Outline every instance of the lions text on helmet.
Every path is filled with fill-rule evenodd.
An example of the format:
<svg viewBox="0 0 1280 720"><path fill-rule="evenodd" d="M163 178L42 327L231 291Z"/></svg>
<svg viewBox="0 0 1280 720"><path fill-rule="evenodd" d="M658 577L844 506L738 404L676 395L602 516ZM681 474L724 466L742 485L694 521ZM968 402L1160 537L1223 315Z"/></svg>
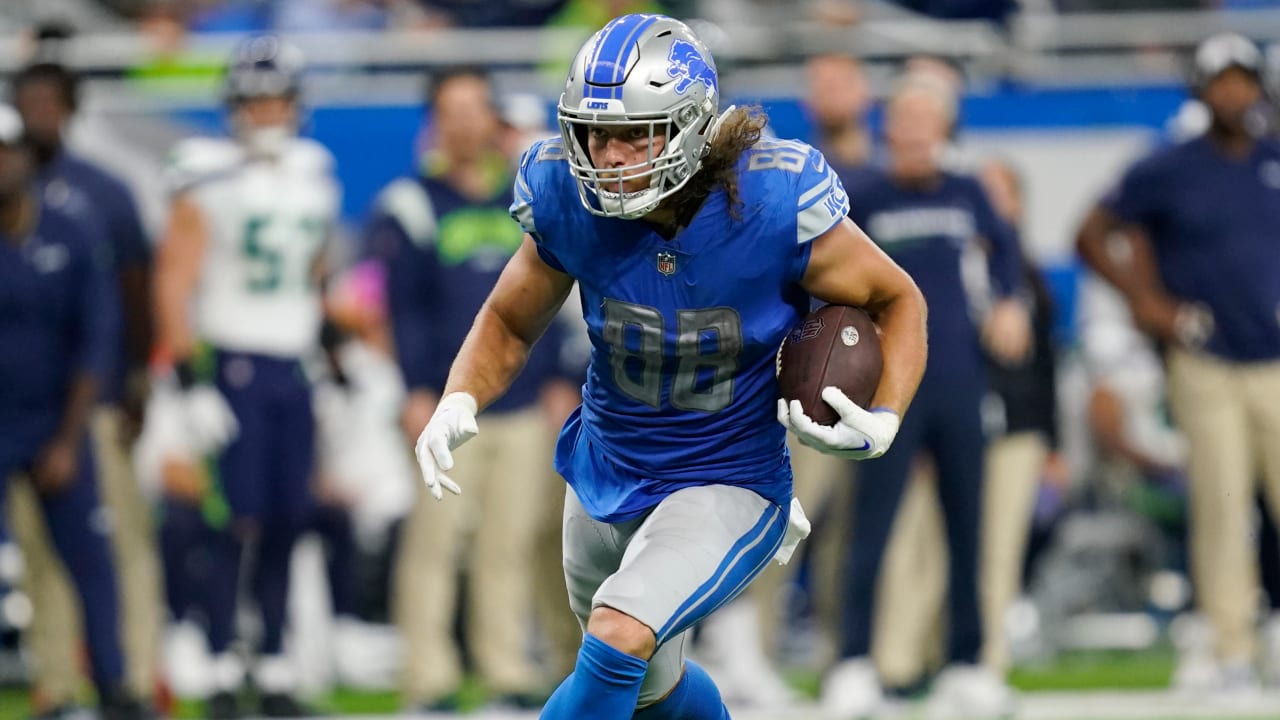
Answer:
<svg viewBox="0 0 1280 720"><path fill-rule="evenodd" d="M296 135L300 121L298 101L304 64L301 52L295 47L274 36L257 36L246 41L237 48L226 76L224 96L230 110L232 127L237 138L252 156L274 158L281 154L289 139Z"/></svg>
<svg viewBox="0 0 1280 720"><path fill-rule="evenodd" d="M584 207L593 214L628 219L640 218L655 209L662 200L678 192L699 169L720 120L733 108L718 116L718 83L714 61L704 45L685 24L664 16L650 15L638 23L621 23L630 15L614 20L594 35L582 48L573 63L557 111L566 154Z"/></svg>

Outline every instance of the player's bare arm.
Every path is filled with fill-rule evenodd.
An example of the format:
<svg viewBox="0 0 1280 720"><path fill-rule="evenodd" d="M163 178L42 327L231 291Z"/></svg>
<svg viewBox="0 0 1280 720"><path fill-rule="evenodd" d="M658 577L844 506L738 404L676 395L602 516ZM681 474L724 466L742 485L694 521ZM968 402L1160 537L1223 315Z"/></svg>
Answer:
<svg viewBox="0 0 1280 720"><path fill-rule="evenodd" d="M208 236L202 212L196 203L188 197L178 196L172 205L168 228L158 251L155 289L156 299L156 314L160 342L172 355L175 360L188 359L194 351L195 341L187 313L188 303L199 281Z"/></svg>
<svg viewBox="0 0 1280 720"><path fill-rule="evenodd" d="M1168 293L1159 277L1153 248L1147 235L1137 226L1124 222L1103 205L1095 205L1088 214L1078 232L1076 241L1078 252L1088 265L1122 293L1128 302L1138 325L1146 331L1166 341L1179 341L1179 323L1194 323L1194 319L1183 310L1179 302Z"/></svg>
<svg viewBox="0 0 1280 720"><path fill-rule="evenodd" d="M483 409L505 392L526 362L530 349L552 321L573 286L574 278L550 267L539 257L533 239L526 234L520 248L507 264L494 289L480 311L452 366L444 393L465 392L474 397L478 408Z"/></svg>
<svg viewBox="0 0 1280 720"><path fill-rule="evenodd" d="M915 282L850 220L846 219L814 240L809 263L801 285L814 296L829 303L863 307L880 326L884 370L871 406L889 408L900 416L905 412L918 386L924 370L927 354L926 303Z"/></svg>

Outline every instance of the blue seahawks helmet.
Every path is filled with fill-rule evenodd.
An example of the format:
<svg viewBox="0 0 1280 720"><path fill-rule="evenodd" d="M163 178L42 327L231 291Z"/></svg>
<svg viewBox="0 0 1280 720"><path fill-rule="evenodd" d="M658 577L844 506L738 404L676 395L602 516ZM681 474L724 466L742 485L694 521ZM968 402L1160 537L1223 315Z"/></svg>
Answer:
<svg viewBox="0 0 1280 720"><path fill-rule="evenodd" d="M226 74L224 88L224 100L233 107L248 99L256 97L285 97L296 99L300 92L304 63L302 54L296 47L273 35L263 35L249 38L236 48Z"/></svg>
<svg viewBox="0 0 1280 720"><path fill-rule="evenodd" d="M584 208L597 215L630 219L649 214L661 201L679 191L699 169L718 124L718 74L709 50L684 23L663 15L633 14L616 18L591 37L579 51L571 67L557 113L566 154ZM651 149L647 161L622 168L596 169L587 150L588 129L600 125L648 125L650 142L664 134L667 142L655 157ZM649 177L649 188L633 192L615 192L624 176L629 180Z"/></svg>

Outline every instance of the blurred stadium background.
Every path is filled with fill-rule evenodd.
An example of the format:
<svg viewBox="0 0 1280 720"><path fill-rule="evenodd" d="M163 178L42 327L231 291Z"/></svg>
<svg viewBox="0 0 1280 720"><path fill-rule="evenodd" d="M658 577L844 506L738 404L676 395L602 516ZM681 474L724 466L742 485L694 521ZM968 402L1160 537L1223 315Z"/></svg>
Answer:
<svg viewBox="0 0 1280 720"><path fill-rule="evenodd" d="M73 148L125 179L136 195L152 238L162 233L166 210L161 177L168 149L183 136L226 132L220 90L223 66L233 44L249 32L274 31L288 35L307 56L305 132L333 151L343 188L342 215L350 258L379 189L416 168L424 137L423 95L426 72L463 63L491 69L505 117L537 134L550 128L568 56L589 33L615 13L656 8L690 21L716 55L727 98L763 104L779 137L811 138L814 132L803 104L805 59L818 52L845 52L861 59L874 96L882 96L905 59L924 54L954 62L964 79L958 142L967 153L1003 158L1023 172L1026 191L1024 246L1052 289L1060 419L1069 482L1040 490L1024 589L1009 618L1014 687L1024 692L1019 718L1280 718L1280 695L1263 693L1226 701L1179 694L1170 687L1188 636L1190 585L1180 561L1185 499L1177 484L1149 478L1119 488L1103 486L1087 418L1091 379L1082 347L1081 265L1075 254L1075 233L1085 212L1143 150L1176 136L1190 50L1212 31L1233 30L1257 41L1280 63L1280 2L1255 0L681 0L669 2L557 0L5 0L0 3L0 74L12 73L37 56L57 58L84 74L83 107L70 133ZM316 547L303 545L295 562L294 628L290 646L304 662L304 688L316 708L337 714L373 715L404 711L394 688L395 636L387 617L385 542L374 532L362 545L358 575L366 645L354 670L330 659L335 646L327 611ZM18 720L34 713L29 687L31 660L22 631L31 620L11 548L0 549L0 578L12 583L0 603L0 720ZM780 658L783 673L801 696L816 696L824 639L814 634L803 599L812 579L802 572L793 591ZM533 717L484 710L484 688L470 684L463 704L488 717ZM746 712L741 717L820 717L816 709ZM178 697L168 708L178 715L197 715L198 707ZM54 40L37 41L39 29L55 28ZM881 113L873 107L868 120L874 131Z"/></svg>

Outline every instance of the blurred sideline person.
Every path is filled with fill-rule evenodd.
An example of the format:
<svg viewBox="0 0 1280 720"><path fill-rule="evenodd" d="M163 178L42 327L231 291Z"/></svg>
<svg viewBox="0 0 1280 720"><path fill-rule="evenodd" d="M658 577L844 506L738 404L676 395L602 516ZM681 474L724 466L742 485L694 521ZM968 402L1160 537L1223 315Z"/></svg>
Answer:
<svg viewBox="0 0 1280 720"><path fill-rule="evenodd" d="M582 633L575 618L564 602L567 592L561 567L563 502L543 503L535 532L534 550L533 597L542 644L544 674L550 682L571 672ZM540 392L540 404L552 438L581 400L581 388L585 381L590 348L580 306L575 302L567 302L555 320L562 341L554 363L555 370ZM547 108L542 98L534 94L514 93L503 96L499 102L502 130L499 143L502 152L516 169L523 154L534 142L556 136L549 126ZM564 481L549 464L545 474L552 495L561 494Z"/></svg>
<svg viewBox="0 0 1280 720"><path fill-rule="evenodd" d="M863 166L872 160L872 148L871 130L867 126L866 117L872 102L871 91L860 61L851 55L836 53L823 53L809 58L805 64L805 93L804 104L808 118L813 127L813 145L822 148L827 161L841 174Z"/></svg>
<svg viewBox="0 0 1280 720"><path fill-rule="evenodd" d="M37 162L36 181L47 200L76 215L79 222L97 226L107 244L123 313L123 324L114 358L114 371L101 382L101 400L89 423L99 467L100 497L112 520L114 557L121 591L122 629L129 689L139 697L150 697L156 678L160 598L159 570L149 506L138 488L131 466L131 446L139 431L147 382L147 363L151 340L151 250L131 194L121 181L67 149L64 133L79 105L79 78L66 66L44 61L21 69L11 80L11 95L24 123ZM42 608L31 631L37 671L34 681L36 697L55 708L74 703L78 685L79 629L72 590L59 563L47 564L41 558L55 558L34 508L36 499L24 484L11 487L11 497L20 519L13 527L26 556L33 604Z"/></svg>
<svg viewBox="0 0 1280 720"><path fill-rule="evenodd" d="M766 568L752 584L749 591L708 619L700 630L696 651L728 703L763 708L782 708L798 699L775 668L791 595L790 588L800 562ZM819 639L835 636L839 604L839 574L846 548L845 525L841 520L853 492L849 479L854 463L808 448L792 437L787 438L792 463L794 497L812 513L813 532L804 550L815 569L810 573L809 601ZM807 92L804 103L812 129L812 142L841 179L867 162L871 153L870 134L864 123L871 99L859 60L847 54L818 54L807 61L804 69ZM819 665L828 665L833 647L817 647Z"/></svg>
<svg viewBox="0 0 1280 720"><path fill-rule="evenodd" d="M1260 479L1273 518L1280 517L1280 415L1280 258L1271 239L1280 220L1280 144L1261 137L1257 110L1262 97L1260 52L1249 40L1231 33L1206 38L1194 54L1191 90L1210 109L1210 127L1203 135L1158 151L1132 165L1117 184L1086 216L1076 242L1085 261L1124 295L1138 326L1160 343L1168 370L1169 403L1175 422L1189 442L1191 570L1198 606L1212 627L1219 676L1213 686L1230 694L1257 688L1255 635L1257 571L1252 533L1255 489Z"/></svg>
<svg viewBox="0 0 1280 720"><path fill-rule="evenodd" d="M563 497L567 490L564 479L551 465L545 474L548 482L554 483L546 493L553 499L543 507L536 545L534 588L539 630L544 638L547 661L543 665L553 682L572 672L583 631L566 601L568 592L562 565L563 543ZM590 343L578 296L571 295L556 317L556 335L560 340L554 375L543 387L540 400L545 420L550 428L549 443L554 443L557 432L581 403L590 355Z"/></svg>
<svg viewBox="0 0 1280 720"><path fill-rule="evenodd" d="M302 365L318 348L321 319L321 256L336 219L340 199L331 156L320 144L297 137L302 60L297 50L272 36L250 37L237 48L227 72L225 91L235 138L194 138L180 143L172 152L172 208L168 230L158 256L157 311L162 347L171 354L189 429L198 439L200 450L214 456L205 487L194 497L169 495L166 522L215 498L222 507L198 532L210 579L199 593L214 661L212 689L204 708L211 718L239 717L246 666L233 644L238 592L248 586L262 616L262 634L251 670L260 700L257 711L266 716L295 716L304 712L295 699L296 674L283 649L291 551L298 535L312 516L312 482L315 435L311 388Z"/></svg>
<svg viewBox="0 0 1280 720"><path fill-rule="evenodd" d="M11 350L0 354L0 482L33 484L51 540L78 591L91 671L103 720L146 717L143 706L128 688L119 636L118 592L110 550L111 523L105 522L99 500L96 462L88 434L91 412L114 367L119 329L119 295L101 229L36 193L34 150L25 141L21 116L9 105L0 105L0 345ZM72 667L53 669L73 673Z"/></svg>
<svg viewBox="0 0 1280 720"><path fill-rule="evenodd" d="M982 664L1000 678L1008 674L1010 663L1004 616L1021 589L1025 555L1035 503L1042 480L1061 488L1068 480L1066 463L1057 453L1055 353L1051 337L1053 308L1042 278L1024 258L1026 297L1032 312L1033 343L1028 361L1011 365L988 358L987 376L991 387L983 408L984 424L990 435L983 486L982 536L979 569L984 634ZM876 643L872 654L888 686L912 686L918 683L937 652L936 631L942 627L943 592L931 593L934 588L945 590L945 565L937 560L946 554L941 511L933 491L937 469L925 461L903 501L886 554L886 563L897 552L910 552L909 571L892 582L883 577L877 602L900 608L904 619L886 618L878 608L877 631L903 633L903 642ZM997 213L1016 230L1022 225L1023 183L1015 168L1001 160L985 162L979 177ZM893 546L904 532L917 533L905 551ZM981 306L986 290L977 282L975 306ZM879 623L895 622L890 629ZM917 483L930 490L919 491Z"/></svg>
<svg viewBox="0 0 1280 720"><path fill-rule="evenodd" d="M978 180L945 171L939 163L954 123L957 99L951 87L929 74L909 73L901 78L886 105L887 168L867 168L848 184L852 216L917 282L929 303L930 342L948 352L932 353L911 415L903 423L898 444L882 458L859 464L849 565L840 662L824 681L823 700L829 712L844 717L876 712L884 698L871 658L876 585L892 524L918 452L930 453L938 472L937 488L944 514L949 560L950 630L945 669L934 685L929 711L981 715L1011 712L1012 697L999 678L979 664L983 638L978 582L986 438L982 426L984 351L1007 363L1023 362L1030 347L1029 318L1021 297L1025 285L1015 231L997 216ZM977 329L966 268L977 259L993 300Z"/></svg>
<svg viewBox="0 0 1280 720"><path fill-rule="evenodd" d="M1000 428L987 447L980 580L984 627L983 664L1001 677L1006 676L1010 668L1009 645L1005 629L1005 615L1022 588L1024 561L1036 501L1042 480L1064 490L1070 474L1060 451L1057 412L1056 350L1052 338L1054 309L1045 280L1024 253L1022 269L1031 318L1032 337L1029 355L1015 364L998 357L989 357L988 370L992 392L990 399L1000 407ZM997 214L1020 234L1024 226L1025 190L1023 177L1013 165L998 159L985 163L979 176Z"/></svg>
<svg viewBox="0 0 1280 720"><path fill-rule="evenodd" d="M468 582L467 637L477 673L494 695L494 705L536 706L542 681L527 654L535 533L547 485L542 475L551 463L546 423L537 402L555 361L554 341L546 344L536 354L511 391L484 416L493 432L461 453L461 481L472 489L459 509L440 506L419 486L417 502L405 522L395 572L394 613L405 638L406 658L402 688L405 707L432 710L456 710L463 678L462 656L455 640L459 572L465 558ZM372 255L385 263L388 275L389 308L398 359L408 393L402 416L405 430L415 435L431 416L444 387L449 364L464 340L470 321L520 243L521 233L506 215L511 199L511 168L498 143L500 128L489 79L480 69L456 68L431 78L428 101L433 145L424 158L420 177L398 179L382 191L366 240Z"/></svg>
<svg viewBox="0 0 1280 720"><path fill-rule="evenodd" d="M742 591L771 559L788 560L807 524L792 497L784 428L811 445L855 459L880 455L889 447L925 360L924 307L913 283L845 218L848 206L840 181L818 152L799 142L759 140L766 118L756 110L718 109L718 75L706 46L684 24L660 15L626 15L611 21L583 46L574 60L558 107L562 138L534 145L522 161L511 212L527 235L481 311L450 372L445 395L419 439L417 453L426 483L436 497L468 491L445 474L456 466L452 451L478 435L477 411L501 396L577 281L593 344L584 401L562 429L556 465L573 489L566 497L564 563L572 607L585 631L575 668L543 708L543 719L728 718L719 689L684 652L688 630ZM779 342L809 307L811 292L828 301L868 306L885 332L886 369L870 411L857 406L835 387L823 392L842 419L832 427L814 424L800 404L776 398L775 355Z"/></svg>
<svg viewBox="0 0 1280 720"><path fill-rule="evenodd" d="M836 636L842 603L840 577L846 561L848 524L844 521L854 493L851 477L856 466L845 459L818 452L789 437L787 446L792 454L795 496L813 513L813 534L804 550L812 558L811 603L820 637ZM871 159L872 150L866 118L871 102L870 89L859 60L842 54L822 54L806 62L806 107L817 130L813 143L844 183ZM781 622L785 610L783 589L795 572L790 564L764 572L749 595L760 603L759 617L768 651L775 656ZM821 649L828 656L819 658L824 666L834 659L836 647Z"/></svg>

